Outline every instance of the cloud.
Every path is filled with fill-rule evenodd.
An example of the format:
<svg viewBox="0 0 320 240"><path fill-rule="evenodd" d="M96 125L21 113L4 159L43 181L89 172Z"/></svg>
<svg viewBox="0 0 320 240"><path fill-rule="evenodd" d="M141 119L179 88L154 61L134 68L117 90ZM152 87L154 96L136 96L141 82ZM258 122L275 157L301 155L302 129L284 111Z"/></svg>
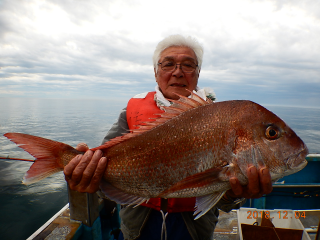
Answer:
<svg viewBox="0 0 320 240"><path fill-rule="evenodd" d="M196 5L190 5L180 1L164 1L156 7L149 1L78 1L76 5L71 1L6 1L0 2L0 92L2 97L110 98L129 98L137 93L153 90L155 84L152 63L152 55L157 42L167 35L178 33L195 36L203 45L205 49L204 59L199 81L201 86L209 85L215 89L219 99L235 99L243 97L271 103L277 98L279 103L286 104L296 102L295 97L299 96L304 104L318 105L320 99L314 92L319 89L320 83L319 57L320 43L316 39L320 39L320 13L314 1L258 1L250 0L214 2L198 1Z"/></svg>

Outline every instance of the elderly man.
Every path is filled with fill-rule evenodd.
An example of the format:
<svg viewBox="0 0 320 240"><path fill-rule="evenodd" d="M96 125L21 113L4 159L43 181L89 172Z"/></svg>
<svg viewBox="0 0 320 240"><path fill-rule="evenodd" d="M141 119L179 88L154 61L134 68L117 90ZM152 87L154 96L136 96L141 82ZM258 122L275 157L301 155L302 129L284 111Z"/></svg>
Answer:
<svg viewBox="0 0 320 240"><path fill-rule="evenodd" d="M129 207L122 208L120 212L121 220L121 228L124 239L160 239L162 226L165 221L168 239L212 239L213 232L218 219L218 208L227 212L234 208L239 208L243 203L245 198L258 198L272 191L271 177L267 168L257 169L252 165L248 170L248 185L242 187L237 178L230 178L231 187L221 199L219 203L198 220L193 220L193 213L195 201L193 198L185 199L151 199L137 208ZM121 112L118 120L109 131L103 142L107 141L132 129L140 122L146 121L155 113L160 111L161 107L170 105L170 99L179 99L175 93L185 96L190 96L190 91L194 91L205 100L206 97L213 98L211 93L197 87L202 62L203 50L200 44L193 38L174 35L166 38L157 45L153 58L155 77L157 83L156 91L137 95L128 102L127 108ZM64 169L65 175L71 189L79 191L92 193L97 191L108 161L99 150L93 153L89 149L85 154L75 157ZM77 149L83 151L89 148L84 144L79 144ZM139 112L139 122L135 121L137 112ZM167 211L169 215L164 215Z"/></svg>

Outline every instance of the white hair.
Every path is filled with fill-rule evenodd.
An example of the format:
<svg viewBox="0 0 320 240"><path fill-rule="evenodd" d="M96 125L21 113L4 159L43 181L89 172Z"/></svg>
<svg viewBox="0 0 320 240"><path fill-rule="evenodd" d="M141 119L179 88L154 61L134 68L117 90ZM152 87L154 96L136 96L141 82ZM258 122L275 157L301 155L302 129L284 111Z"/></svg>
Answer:
<svg viewBox="0 0 320 240"><path fill-rule="evenodd" d="M158 67L158 62L160 58L161 53L166 49L173 46L188 47L193 50L197 58L199 69L201 69L202 62L203 56L203 48L200 44L196 39L191 37L192 36L185 37L181 35L177 34L178 35L171 35L167 37L158 43L154 52L153 59L153 64L156 71L157 73Z"/></svg>

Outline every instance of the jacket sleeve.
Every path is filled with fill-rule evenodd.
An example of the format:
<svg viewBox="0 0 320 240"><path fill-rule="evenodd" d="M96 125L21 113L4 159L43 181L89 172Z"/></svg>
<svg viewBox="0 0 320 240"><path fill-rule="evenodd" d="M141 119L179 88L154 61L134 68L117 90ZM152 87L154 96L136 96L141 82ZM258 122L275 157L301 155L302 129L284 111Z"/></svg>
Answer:
<svg viewBox="0 0 320 240"><path fill-rule="evenodd" d="M129 131L126 114L126 108L122 109L118 118L117 122L114 123L103 140L102 143L103 144L108 141L116 137L120 136L125 133L128 133Z"/></svg>

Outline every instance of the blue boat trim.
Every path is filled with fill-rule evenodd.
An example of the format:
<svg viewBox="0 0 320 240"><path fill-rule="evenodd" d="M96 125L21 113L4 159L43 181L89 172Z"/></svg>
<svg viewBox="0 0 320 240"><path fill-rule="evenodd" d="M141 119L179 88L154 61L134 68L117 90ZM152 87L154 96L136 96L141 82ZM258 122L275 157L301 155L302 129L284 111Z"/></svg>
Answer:
<svg viewBox="0 0 320 240"><path fill-rule="evenodd" d="M307 161L320 161L320 154L308 154L306 158Z"/></svg>

